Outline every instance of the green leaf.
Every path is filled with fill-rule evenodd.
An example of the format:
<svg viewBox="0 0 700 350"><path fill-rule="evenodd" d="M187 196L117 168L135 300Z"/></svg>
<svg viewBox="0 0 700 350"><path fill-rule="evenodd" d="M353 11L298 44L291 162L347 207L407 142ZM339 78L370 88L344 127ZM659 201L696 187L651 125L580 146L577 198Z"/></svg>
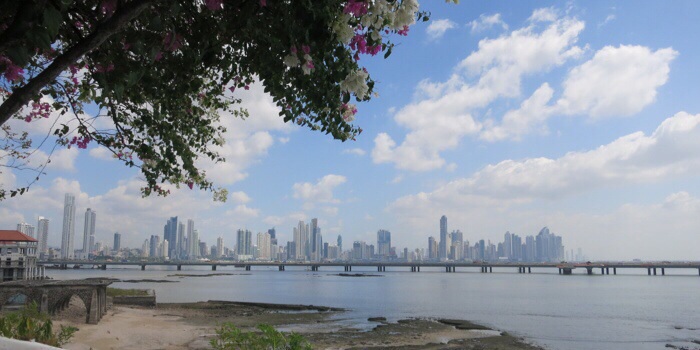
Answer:
<svg viewBox="0 0 700 350"><path fill-rule="evenodd" d="M63 20L61 12L53 6L54 5L49 4L44 11L43 18L43 23L47 30L49 35L51 38L55 37L58 33L59 28Z"/></svg>

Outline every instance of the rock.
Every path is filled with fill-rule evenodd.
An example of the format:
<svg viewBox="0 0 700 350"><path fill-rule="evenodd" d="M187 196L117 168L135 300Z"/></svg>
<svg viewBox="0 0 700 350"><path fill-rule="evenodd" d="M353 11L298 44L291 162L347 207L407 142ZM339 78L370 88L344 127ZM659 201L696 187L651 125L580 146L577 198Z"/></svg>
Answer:
<svg viewBox="0 0 700 350"><path fill-rule="evenodd" d="M369 320L367 321L374 322L385 322L387 321L386 317L371 317L367 319Z"/></svg>
<svg viewBox="0 0 700 350"><path fill-rule="evenodd" d="M491 330L490 328L480 325L467 321L463 320L447 319L438 319L437 321L444 324L453 326L458 329L463 330Z"/></svg>

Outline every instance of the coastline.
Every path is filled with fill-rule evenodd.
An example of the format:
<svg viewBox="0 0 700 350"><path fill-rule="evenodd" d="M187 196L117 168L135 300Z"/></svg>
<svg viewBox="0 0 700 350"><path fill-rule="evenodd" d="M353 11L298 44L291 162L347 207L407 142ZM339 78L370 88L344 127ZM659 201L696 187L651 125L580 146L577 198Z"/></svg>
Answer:
<svg viewBox="0 0 700 350"><path fill-rule="evenodd" d="M56 324L77 326L79 330L64 348L77 350L98 349L211 349L209 342L215 335L216 327L225 322L230 322L244 330L249 330L260 324L268 324L285 332L292 331L303 334L312 344L314 349L463 349L542 350L542 348L528 344L522 339L466 321L458 320L439 320L427 318L417 318L388 322L379 317L377 321L366 321L371 330L338 324L345 310L320 306L214 301L193 303L161 303L155 308L121 305L114 305L97 325L86 325L78 305L73 305L55 317Z"/></svg>

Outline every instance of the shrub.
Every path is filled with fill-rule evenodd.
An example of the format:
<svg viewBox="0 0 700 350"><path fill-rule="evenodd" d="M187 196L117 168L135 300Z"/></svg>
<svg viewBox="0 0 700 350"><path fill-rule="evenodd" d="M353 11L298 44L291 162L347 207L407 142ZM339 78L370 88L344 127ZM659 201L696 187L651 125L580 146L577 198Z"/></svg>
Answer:
<svg viewBox="0 0 700 350"><path fill-rule="evenodd" d="M0 335L5 337L28 341L34 341L48 345L59 347L68 342L73 335L78 329L70 326L61 326L60 331L54 333L53 328L53 324L48 315L40 313L35 302L16 312L12 312L0 317Z"/></svg>
<svg viewBox="0 0 700 350"><path fill-rule="evenodd" d="M213 339L209 342L215 350L231 350L235 349L254 350L308 350L312 349L310 343L302 336L293 332L288 335L278 331L269 325L261 325L257 326L258 331L245 332L239 329L230 323L224 323L221 327L216 330L217 337Z"/></svg>

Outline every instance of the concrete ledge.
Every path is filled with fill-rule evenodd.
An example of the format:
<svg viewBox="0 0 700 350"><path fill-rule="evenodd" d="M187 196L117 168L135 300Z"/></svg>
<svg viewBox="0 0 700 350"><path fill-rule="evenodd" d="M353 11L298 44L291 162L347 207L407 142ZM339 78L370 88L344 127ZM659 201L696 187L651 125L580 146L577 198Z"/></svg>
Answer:
<svg viewBox="0 0 700 350"><path fill-rule="evenodd" d="M61 349L40 343L12 339L4 337L0 337L0 350L42 350Z"/></svg>

